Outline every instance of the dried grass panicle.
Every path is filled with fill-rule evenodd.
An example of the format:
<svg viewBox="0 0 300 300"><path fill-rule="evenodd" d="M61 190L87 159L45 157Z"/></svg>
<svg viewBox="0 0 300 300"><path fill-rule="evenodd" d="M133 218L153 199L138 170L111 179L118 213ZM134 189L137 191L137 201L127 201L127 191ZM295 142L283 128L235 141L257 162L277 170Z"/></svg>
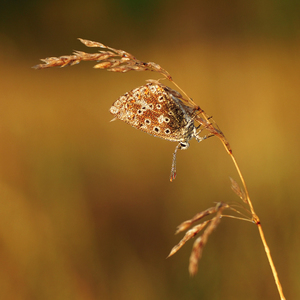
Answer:
<svg viewBox="0 0 300 300"><path fill-rule="evenodd" d="M229 208L228 204L222 202L215 204L217 205L195 215L192 219L186 221L179 225L176 233L181 232L189 228L192 224L206 216L214 214L216 215L210 219L205 221L200 224L195 226L191 229L186 232L185 236L181 239L179 243L173 247L168 257L173 255L189 240L197 235L201 231L206 228L201 236L196 239L193 246L192 252L190 258L189 269L190 275L195 275L198 269L198 262L201 257L203 249L206 244L208 237L216 227L219 223L222 216L222 211L227 208Z"/></svg>
<svg viewBox="0 0 300 300"><path fill-rule="evenodd" d="M171 80L171 77L169 73L157 64L153 62L143 62L138 60L131 54L123 50L118 50L98 42L91 41L79 38L79 39L85 46L90 47L97 47L102 49L97 53L92 54L81 51L74 51L72 55L68 55L57 57L51 57L40 60L44 63L42 64L38 64L32 68L39 69L43 69L51 67L64 67L68 65L73 65L77 64L82 61L95 61L100 62L94 66L94 68L105 69L109 71L118 72L127 72L132 70L137 71L154 71L160 73L166 77Z"/></svg>
<svg viewBox="0 0 300 300"><path fill-rule="evenodd" d="M193 245L192 252L190 256L189 265L189 272L191 276L193 276L197 273L198 269L198 263L202 255L203 249L207 242L209 236L217 226L220 222L223 210L228 207L225 203L224 206L222 203L218 204L216 208L217 208L215 217L213 217L201 236L197 238Z"/></svg>

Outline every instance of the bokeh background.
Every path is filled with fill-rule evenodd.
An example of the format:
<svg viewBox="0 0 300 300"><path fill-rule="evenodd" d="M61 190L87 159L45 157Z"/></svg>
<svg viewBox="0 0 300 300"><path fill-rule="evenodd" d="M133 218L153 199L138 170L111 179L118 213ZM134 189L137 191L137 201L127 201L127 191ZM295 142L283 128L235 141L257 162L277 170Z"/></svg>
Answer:
<svg viewBox="0 0 300 300"><path fill-rule="evenodd" d="M0 287L0 299L138 299L280 299L255 224L225 218L210 238L201 259L197 276L189 278L188 263L192 242L188 243L173 258L165 259L170 250L182 236L173 236L178 224L219 201L239 201L230 188L229 176L238 179L230 159L218 139L212 138L200 144L193 140L189 149L178 153L178 178L172 183L168 181L174 144L140 132L120 121L110 123L109 107L123 93L144 84L146 79L158 79L159 75L145 72L121 74L92 69L92 62L62 69L32 70L32 66L39 63L39 58L69 54L74 50L91 51L78 41L78 37L94 40L130 52L143 61L154 61L169 71L175 80L208 114L213 116L229 141L244 174L255 209L261 220L287 299L300 299L299 191L300 143L299 137L300 85L300 41L299 2L291 0L263 1L184 1L92 0L80 1L52 0L36 1L30 0L1 1L0 8Z"/></svg>

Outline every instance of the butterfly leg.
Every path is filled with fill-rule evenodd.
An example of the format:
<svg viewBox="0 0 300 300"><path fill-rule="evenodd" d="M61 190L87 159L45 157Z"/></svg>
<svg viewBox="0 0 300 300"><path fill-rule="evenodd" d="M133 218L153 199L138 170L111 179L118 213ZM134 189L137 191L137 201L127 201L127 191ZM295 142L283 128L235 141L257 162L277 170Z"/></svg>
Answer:
<svg viewBox="0 0 300 300"><path fill-rule="evenodd" d="M200 126L202 125L197 126L194 130L196 130L194 132L194 136L198 143L199 142L200 142L210 137L215 136L212 134L206 135L202 137L198 135L202 132L203 129L200 129L199 130ZM199 129L197 133L197 131L196 131L198 129Z"/></svg>

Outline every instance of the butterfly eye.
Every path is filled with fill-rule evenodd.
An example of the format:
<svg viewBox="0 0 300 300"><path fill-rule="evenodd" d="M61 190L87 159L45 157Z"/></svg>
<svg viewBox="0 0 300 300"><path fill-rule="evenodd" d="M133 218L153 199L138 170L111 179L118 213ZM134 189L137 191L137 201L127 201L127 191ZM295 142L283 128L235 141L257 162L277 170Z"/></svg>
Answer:
<svg viewBox="0 0 300 300"><path fill-rule="evenodd" d="M180 149L183 150L187 149L189 147L189 143L187 142L180 142Z"/></svg>

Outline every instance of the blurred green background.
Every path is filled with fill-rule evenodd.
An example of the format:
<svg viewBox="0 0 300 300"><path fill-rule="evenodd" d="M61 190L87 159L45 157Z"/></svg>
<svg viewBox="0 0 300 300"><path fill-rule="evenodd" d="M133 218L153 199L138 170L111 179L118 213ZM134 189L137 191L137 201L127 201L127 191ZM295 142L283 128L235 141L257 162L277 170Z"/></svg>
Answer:
<svg viewBox="0 0 300 300"><path fill-rule="evenodd" d="M0 299L138 299L280 299L255 225L225 218L207 242L196 278L189 278L188 263L192 242L188 243L173 258L165 259L171 249L182 236L173 236L178 224L219 201L235 202L239 200L230 188L229 176L239 180L230 159L220 142L215 137L200 144L193 140L189 149L178 153L178 178L171 184L168 179L175 144L156 138L134 129L120 121L110 123L109 107L123 93L144 84L146 79L161 77L153 73L114 73L92 69L92 62L62 69L32 70L40 58L70 54L74 49L91 52L75 38L79 37L101 42L115 48L124 49L143 61L154 61L169 71L175 80L208 114L212 115L229 140L244 175L257 213L260 217L287 299L300 299L299 191L300 167L299 151L300 41L299 2L290 0L264 1L142 1L134 0L38 1L0 1L0 92Z"/></svg>

